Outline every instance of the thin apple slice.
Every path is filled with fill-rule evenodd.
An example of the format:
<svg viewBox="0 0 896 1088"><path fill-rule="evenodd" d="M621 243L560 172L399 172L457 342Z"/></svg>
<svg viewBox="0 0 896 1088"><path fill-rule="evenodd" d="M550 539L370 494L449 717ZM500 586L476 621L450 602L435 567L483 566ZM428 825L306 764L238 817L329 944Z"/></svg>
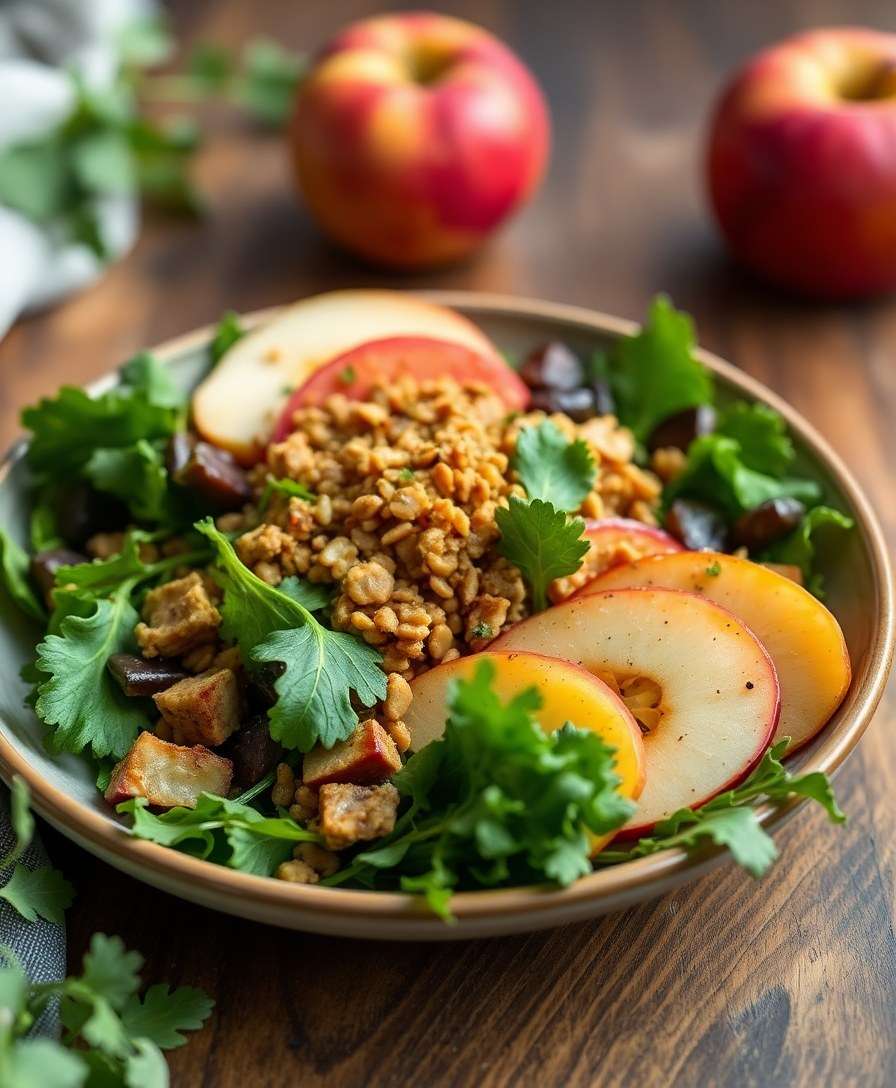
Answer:
<svg viewBox="0 0 896 1088"><path fill-rule="evenodd" d="M572 575L554 580L548 590L548 596L555 605L567 599L591 580L608 569L648 555L677 553L683 550L682 544L664 530L633 519L618 517L587 520L584 536L591 544L579 570Z"/></svg>
<svg viewBox="0 0 896 1088"><path fill-rule="evenodd" d="M304 382L315 369L365 341L397 336L431 337L463 345L502 364L503 360L486 336L470 321L451 310L411 296L384 290L345 290L316 296L296 303L278 317L240 339L194 392L192 406L195 425L205 439L232 452L244 465L259 459L289 392Z"/></svg>
<svg viewBox="0 0 896 1088"><path fill-rule="evenodd" d="M480 661L489 660L495 666L494 689L504 701L535 685L544 701L537 718L543 728L551 733L569 721L581 728L595 731L616 753L616 772L620 778L619 792L625 797L635 799L640 795L644 782L644 745L636 723L620 698L595 676L565 660L540 653L496 652L490 650L439 665L412 680L413 700L405 720L411 735L411 747L416 750L439 738L444 730L448 684L455 679L469 677Z"/></svg>
<svg viewBox="0 0 896 1088"><path fill-rule="evenodd" d="M763 565L729 555L704 552L685 552L675 555L649 558L607 572L581 590L582 594L633 586L658 586L698 593L731 611L750 627L768 650L776 666L781 690L781 712L775 738L791 737L789 755L810 741L825 725L845 697L852 675L847 645L837 620L821 602L790 578Z"/></svg>
<svg viewBox="0 0 896 1088"><path fill-rule="evenodd" d="M649 833L655 823L685 806L698 806L740 781L759 762L777 723L779 696L774 665L755 635L729 612L698 595L669 590L640 588L585 595L524 620L494 640L494 651L558 652L585 669L632 691L637 714L643 710L642 694L651 688L655 691L653 727L645 734L646 782L636 812L620 834L633 838Z"/></svg>
<svg viewBox="0 0 896 1088"><path fill-rule="evenodd" d="M365 343L339 356L317 370L289 398L274 429L273 440L280 441L292 431L293 414L301 407L322 404L331 394L340 393L352 400L366 399L377 382L392 382L408 375L420 381L441 377L450 377L460 383L474 381L491 387L509 409L518 411L525 408L529 400L529 389L506 362L479 353L464 345L422 337L392 337Z"/></svg>

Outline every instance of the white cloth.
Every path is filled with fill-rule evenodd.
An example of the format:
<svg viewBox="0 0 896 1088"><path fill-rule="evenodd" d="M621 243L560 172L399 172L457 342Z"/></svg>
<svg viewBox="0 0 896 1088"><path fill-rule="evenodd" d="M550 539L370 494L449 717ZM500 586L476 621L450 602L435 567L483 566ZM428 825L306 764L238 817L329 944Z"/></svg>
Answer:
<svg viewBox="0 0 896 1088"><path fill-rule="evenodd" d="M115 78L119 60L117 37L123 26L153 13L152 0L0 0L0 148L43 136L67 118L74 100L70 72L74 68L90 86L105 87ZM42 307L96 280L106 266L86 246L69 242L50 227L40 227L19 213L0 205L0 339L21 312ZM139 204L135 195L102 199L98 204L99 227L111 259L121 256L135 241L139 225Z"/></svg>

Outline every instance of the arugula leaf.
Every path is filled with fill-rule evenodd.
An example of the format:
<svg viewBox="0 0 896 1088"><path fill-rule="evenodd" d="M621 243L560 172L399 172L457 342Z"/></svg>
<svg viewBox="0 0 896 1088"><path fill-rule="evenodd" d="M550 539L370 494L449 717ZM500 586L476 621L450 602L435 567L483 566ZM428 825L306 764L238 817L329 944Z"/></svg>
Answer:
<svg viewBox="0 0 896 1088"><path fill-rule="evenodd" d="M651 304L646 322L638 333L618 339L603 361L595 360L595 364L610 383L620 421L631 429L638 441L644 442L657 424L680 411L712 401L712 383L710 373L696 357L693 324L689 315L675 309L667 297L659 294Z"/></svg>
<svg viewBox="0 0 896 1088"><path fill-rule="evenodd" d="M806 587L818 597L823 597L823 587L821 575L814 570L816 551L816 538L820 530L827 533L830 529L849 530L854 526L853 519L833 508L823 505L808 511L797 528L786 537L772 545L759 557L762 561L796 565L801 569Z"/></svg>
<svg viewBox="0 0 896 1088"><path fill-rule="evenodd" d="M324 883L336 885L353 879L367 886L390 886L423 895L431 909L450 921L449 900L454 889L547 880L566 885L590 870L590 834L603 835L621 825L634 809L619 793L612 752L595 733L568 725L548 735L536 721L542 697L531 687L503 704L494 690L494 665L483 660L469 680L457 680L448 691L449 714L443 738L418 751L392 779L403 796L412 802L392 833Z"/></svg>
<svg viewBox="0 0 896 1088"><path fill-rule="evenodd" d="M15 868L10 879L0 890L0 899L6 900L27 922L33 922L38 916L52 922L61 922L65 910L70 906L74 896L74 889L59 871L48 866L30 870L20 863Z"/></svg>
<svg viewBox="0 0 896 1088"><path fill-rule="evenodd" d="M233 311L227 311L222 316L217 325L210 347L211 363L214 368L228 350L245 335L246 331L243 327L239 315Z"/></svg>
<svg viewBox="0 0 896 1088"><path fill-rule="evenodd" d="M828 777L820 771L798 776L787 771L781 761L791 738L784 738L768 749L759 765L741 785L718 796L699 809L682 809L657 825L653 834L640 840L629 850L605 850L596 857L595 864L615 864L671 848L696 849L705 838L728 848L736 861L757 879L765 873L777 857L777 850L773 841L760 825L752 803L761 798L783 803L794 796L805 796L822 805L833 823L843 823L846 818L837 803Z"/></svg>
<svg viewBox="0 0 896 1088"><path fill-rule="evenodd" d="M320 836L303 828L290 817L265 817L250 805L203 793L193 809L176 807L159 814L150 811L144 798L131 799L117 806L117 812L132 815L132 835L203 858L213 857L232 868L264 876L270 876L280 863L290 858L295 842L321 843Z"/></svg>
<svg viewBox="0 0 896 1088"><path fill-rule="evenodd" d="M719 414L714 433L734 439L739 444L742 461L751 469L774 476L786 473L795 459L795 452L784 421L778 412L763 404L738 401L731 404Z"/></svg>
<svg viewBox="0 0 896 1088"><path fill-rule="evenodd" d="M785 497L797 498L810 506L818 502L822 493L820 485L814 480L791 477L773 477L752 468L746 463L740 443L735 439L717 433L696 438L689 447L686 466L681 474L667 485L663 493L663 502L666 507L676 498L683 496L701 499L716 504L731 521L745 512L768 500Z"/></svg>
<svg viewBox="0 0 896 1088"><path fill-rule="evenodd" d="M529 498L550 502L556 510L572 511L577 509L593 487L596 471L593 458L585 442L580 439L569 441L551 420L546 419L537 425L524 428L518 436L513 466Z"/></svg>
<svg viewBox="0 0 896 1088"><path fill-rule="evenodd" d="M98 757L112 755L120 759L128 751L140 728L149 724L145 714L124 696L105 668L110 654L133 650L133 630L139 617L128 599L134 582L125 580L110 598L96 600L88 615L69 614L58 621L58 633L49 633L38 646L35 668L41 677L36 687L35 710L44 724L52 728L52 744L58 750L78 753L88 747ZM72 604L84 606L84 600L73 594Z"/></svg>
<svg viewBox="0 0 896 1088"><path fill-rule="evenodd" d="M43 622L46 620L46 611L38 596L31 585L29 573L30 562L28 554L2 529L0 529L0 584L5 590L12 602L33 619Z"/></svg>
<svg viewBox="0 0 896 1088"><path fill-rule="evenodd" d="M131 996L122 1009L121 1018L126 1031L131 1038L147 1039L164 1049L173 1049L182 1045L187 1041L182 1031L200 1029L211 1012L214 1003L203 991L190 987L181 987L172 991L166 984L157 984L148 988L142 1000L136 995Z"/></svg>
<svg viewBox="0 0 896 1088"><path fill-rule="evenodd" d="M528 502L512 496L508 508L498 507L495 512L496 521L502 535L498 546L500 553L520 569L530 588L535 611L543 610L547 605L547 589L553 579L575 573L589 547L588 541L583 538L586 523L580 518L570 519L550 503L536 498Z"/></svg>
<svg viewBox="0 0 896 1088"><path fill-rule="evenodd" d="M85 467L84 474L98 490L114 495L127 503L134 517L142 521L161 523L169 521L171 517L168 486L168 475L161 450L141 438L133 446L121 449L95 449Z"/></svg>
<svg viewBox="0 0 896 1088"><path fill-rule="evenodd" d="M212 542L218 556L215 576L224 591L222 633L226 639L236 641L249 661L282 661L288 667L275 684L279 702L269 711L272 736L286 745L308 751L319 738L326 747L350 736L359 719L350 702L352 692L364 706L372 706L386 695L386 678L379 666L380 653L353 635L326 629L297 597L266 584L241 563L228 539L207 518L195 527ZM291 582L289 588L294 591L299 583Z"/></svg>

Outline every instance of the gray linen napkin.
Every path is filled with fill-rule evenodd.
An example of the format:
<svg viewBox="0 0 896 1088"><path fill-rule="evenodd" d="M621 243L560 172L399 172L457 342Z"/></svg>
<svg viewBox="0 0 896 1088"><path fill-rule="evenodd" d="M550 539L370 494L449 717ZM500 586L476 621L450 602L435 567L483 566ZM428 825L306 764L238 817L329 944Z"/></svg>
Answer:
<svg viewBox="0 0 896 1088"><path fill-rule="evenodd" d="M48 982L62 979L65 975L66 957L66 940L64 923L51 923L39 918L30 923L24 920L13 907L0 899L0 944L11 950L21 963L30 979L35 982ZM10 821L8 789L0 783L0 857L4 856L15 846L15 835ZM58 1018L56 1004L44 1010L32 1029L34 1034L50 1035L58 1033ZM21 859L30 869L49 864L49 859L39 838L35 836ZM5 884L11 873L11 868L0 872L0 885Z"/></svg>

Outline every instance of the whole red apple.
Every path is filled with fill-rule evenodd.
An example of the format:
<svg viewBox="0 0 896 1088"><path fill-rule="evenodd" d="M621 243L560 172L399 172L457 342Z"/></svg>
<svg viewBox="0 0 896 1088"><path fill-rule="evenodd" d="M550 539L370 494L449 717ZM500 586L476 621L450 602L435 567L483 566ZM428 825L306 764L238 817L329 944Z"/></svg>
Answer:
<svg viewBox="0 0 896 1088"><path fill-rule="evenodd" d="M832 298L862 297L896 288L896 35L855 28L835 28L802 33L758 54L736 75L719 102L711 128L707 166L710 193L719 224L734 254L747 266L774 283L810 295Z"/></svg>
<svg viewBox="0 0 896 1088"><path fill-rule="evenodd" d="M436 14L418 12L377 17L349 26L323 49L300 89L289 138L297 180L314 217L336 241L369 259L392 266L410 268L449 262L472 251L534 191L543 173L549 144L549 120L543 96L528 70L504 45L478 26Z"/></svg>

